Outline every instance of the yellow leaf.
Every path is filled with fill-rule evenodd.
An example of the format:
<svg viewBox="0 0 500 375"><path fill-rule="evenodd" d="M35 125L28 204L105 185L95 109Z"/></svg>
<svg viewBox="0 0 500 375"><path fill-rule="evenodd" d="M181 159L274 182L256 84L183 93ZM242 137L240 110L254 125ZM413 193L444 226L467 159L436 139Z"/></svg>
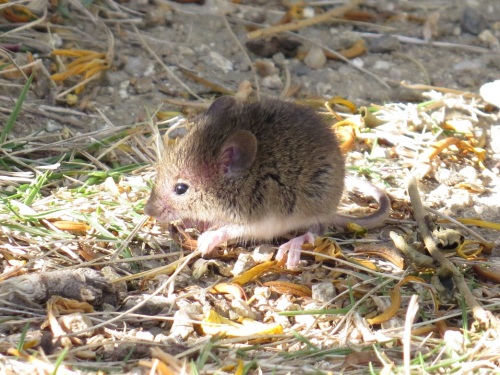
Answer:
<svg viewBox="0 0 500 375"><path fill-rule="evenodd" d="M244 362L240 359L237 360L238 364L238 365L235 372L235 375L243 375L244 373Z"/></svg>
<svg viewBox="0 0 500 375"><path fill-rule="evenodd" d="M327 237L316 237L314 244L314 253L318 254L314 256L317 262L327 260L329 259L321 255L328 255L329 257L336 258L342 255L341 250L337 243L333 241Z"/></svg>
<svg viewBox="0 0 500 375"><path fill-rule="evenodd" d="M110 65L109 57L105 53L86 50L66 50L63 49L59 50L53 50L52 55L63 56L69 58L74 58L74 60L67 64L64 71L51 75L52 80L57 82L62 81L74 76L83 75L80 81L80 83L95 76L102 71L108 69ZM77 94L84 89L84 84L79 84L74 89Z"/></svg>
<svg viewBox="0 0 500 375"><path fill-rule="evenodd" d="M368 318L367 322L372 325L376 324L380 324L387 321L395 316L401 305L401 294L400 290L401 286L409 282L417 282L425 284L425 282L423 279L413 276L407 276L398 283L390 293L391 301L391 305L381 314L373 318Z"/></svg>
<svg viewBox="0 0 500 375"><path fill-rule="evenodd" d="M356 258L351 258L349 259L363 266L368 269L375 271L378 271L378 268L372 261L364 259Z"/></svg>
<svg viewBox="0 0 500 375"><path fill-rule="evenodd" d="M500 223L498 223L490 222L476 219L462 218L458 218L460 219L456 219L461 223L467 225L472 225L486 228L490 229L499 230L500 232Z"/></svg>
<svg viewBox="0 0 500 375"><path fill-rule="evenodd" d="M263 273L267 271L278 263L275 261L269 261L258 265L246 271L242 274L238 276L233 278L232 283L240 285L244 285L251 281L252 281L260 277Z"/></svg>
<svg viewBox="0 0 500 375"><path fill-rule="evenodd" d="M457 250L457 254L461 257L465 259L473 259L477 257L478 255L482 253L483 249L483 244L479 241L466 240L458 246ZM471 244L477 244L479 245L473 252L469 245L473 245ZM465 250L468 250L466 255Z"/></svg>
<svg viewBox="0 0 500 375"><path fill-rule="evenodd" d="M244 337L257 335L282 334L283 330L282 326L278 324L271 325L258 322L249 319L245 319L243 324L235 322L223 317L215 312L214 310L210 310L207 314L206 318L202 321L201 327L204 333L210 335L223 335L231 337Z"/></svg>
<svg viewBox="0 0 500 375"><path fill-rule="evenodd" d="M285 293L301 297L311 297L312 293L311 289L305 286L289 282L281 281L270 281L263 284L263 285L271 288L272 290L281 294L285 294Z"/></svg>
<svg viewBox="0 0 500 375"><path fill-rule="evenodd" d="M86 313L90 313L94 312L93 306L86 302L82 302L72 299L65 298L57 296L52 296L47 302L47 309L56 309L58 313L68 314L78 312Z"/></svg>
<svg viewBox="0 0 500 375"><path fill-rule="evenodd" d="M341 105L349 109L351 113L355 113L356 111L356 105L352 102L342 97L338 96L336 96L328 101L328 104L332 104Z"/></svg>
<svg viewBox="0 0 500 375"><path fill-rule="evenodd" d="M81 232L85 232L91 229L92 228L88 225L84 223L71 221L59 220L61 221L56 221L52 223L55 227L62 230L73 231Z"/></svg>
<svg viewBox="0 0 500 375"><path fill-rule="evenodd" d="M224 283L220 283L216 285L210 290L211 293L220 294L229 294L235 297L240 299L244 299L245 298L245 294L241 286L233 283L232 284Z"/></svg>

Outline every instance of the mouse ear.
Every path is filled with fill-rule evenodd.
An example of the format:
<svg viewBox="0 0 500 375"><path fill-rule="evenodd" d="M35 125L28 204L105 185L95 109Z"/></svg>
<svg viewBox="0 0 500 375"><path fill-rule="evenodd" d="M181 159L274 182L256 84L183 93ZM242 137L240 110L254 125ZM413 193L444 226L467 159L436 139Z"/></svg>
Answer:
<svg viewBox="0 0 500 375"><path fill-rule="evenodd" d="M235 98L231 96L222 96L215 100L210 106L205 113L206 115L213 116L220 116L222 115L230 109L235 107L237 104L237 102Z"/></svg>
<svg viewBox="0 0 500 375"><path fill-rule="evenodd" d="M251 166L255 158L257 150L257 140L254 134L245 130L240 130L229 137L222 147L219 159L219 163L224 174L229 175L236 174L243 171Z"/></svg>

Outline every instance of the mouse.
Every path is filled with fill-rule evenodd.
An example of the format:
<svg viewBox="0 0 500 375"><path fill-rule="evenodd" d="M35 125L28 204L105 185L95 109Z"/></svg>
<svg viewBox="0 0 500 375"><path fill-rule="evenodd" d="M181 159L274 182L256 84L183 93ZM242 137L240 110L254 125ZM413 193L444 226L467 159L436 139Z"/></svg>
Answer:
<svg viewBox="0 0 500 375"><path fill-rule="evenodd" d="M277 261L287 257L287 268L297 268L303 243L312 243L326 226L344 228L350 221L368 229L381 225L390 213L390 201L385 192L371 184L362 182L351 182L352 186L374 197L379 206L377 211L361 218L344 215L337 212L346 181L345 161L334 132L322 117L312 108L277 99L268 99L252 102L244 102L231 96L222 96L214 101L205 112L194 119L192 128L185 136L172 142L165 142L165 149L157 165L157 175L149 198L144 208L144 213L162 222L182 220L210 226L198 239L198 248L205 257L220 244L229 240L272 240L293 231L302 230L303 234L281 245L276 255Z"/></svg>

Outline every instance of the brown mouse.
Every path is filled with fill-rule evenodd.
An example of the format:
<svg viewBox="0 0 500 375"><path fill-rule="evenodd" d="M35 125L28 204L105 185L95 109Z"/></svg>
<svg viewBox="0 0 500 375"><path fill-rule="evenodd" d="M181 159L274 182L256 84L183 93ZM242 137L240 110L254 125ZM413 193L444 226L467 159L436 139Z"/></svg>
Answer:
<svg viewBox="0 0 500 375"><path fill-rule="evenodd" d="M390 202L385 193L369 184L364 184L380 205L378 212L361 218L350 217L337 214L337 208L343 192L345 173L344 160L334 133L318 113L310 108L274 99L251 103L242 103L231 97L221 97L214 102L205 113L198 117L190 132L172 145L168 145L158 165L156 181L150 197L144 209L145 213L163 222L181 219L208 224L212 227L198 238L198 249L205 255L222 242L232 239L267 240L278 237L294 230L310 230L305 234L291 240L280 247L276 258L281 259L289 252L287 265L290 269L299 263L301 244L314 241L314 233L325 225L345 226L346 222L355 222L367 228L380 225L390 213Z"/></svg>

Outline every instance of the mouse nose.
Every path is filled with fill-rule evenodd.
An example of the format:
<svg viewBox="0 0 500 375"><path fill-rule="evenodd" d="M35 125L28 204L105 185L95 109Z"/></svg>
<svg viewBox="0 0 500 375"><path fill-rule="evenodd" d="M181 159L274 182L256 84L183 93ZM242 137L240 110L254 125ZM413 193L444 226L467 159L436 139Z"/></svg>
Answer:
<svg viewBox="0 0 500 375"><path fill-rule="evenodd" d="M145 206L144 207L144 213L149 216L156 218L160 215L161 211L161 208L158 203L159 203L159 198L158 200L154 192L152 192Z"/></svg>

